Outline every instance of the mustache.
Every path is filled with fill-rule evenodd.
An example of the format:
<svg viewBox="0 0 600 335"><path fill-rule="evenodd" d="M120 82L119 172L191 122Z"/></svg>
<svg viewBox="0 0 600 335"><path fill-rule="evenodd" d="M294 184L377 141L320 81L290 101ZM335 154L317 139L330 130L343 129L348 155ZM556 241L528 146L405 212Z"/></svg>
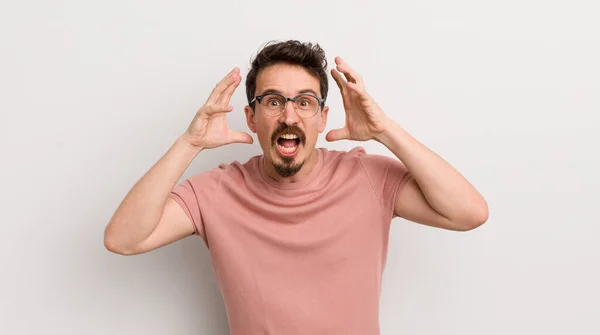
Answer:
<svg viewBox="0 0 600 335"><path fill-rule="evenodd" d="M296 126L289 126L285 124L281 124L273 133L272 138L271 136L272 145L275 145L276 142L279 137L283 134L292 134L297 135L300 142L300 143L304 145L306 140L306 136L302 130Z"/></svg>

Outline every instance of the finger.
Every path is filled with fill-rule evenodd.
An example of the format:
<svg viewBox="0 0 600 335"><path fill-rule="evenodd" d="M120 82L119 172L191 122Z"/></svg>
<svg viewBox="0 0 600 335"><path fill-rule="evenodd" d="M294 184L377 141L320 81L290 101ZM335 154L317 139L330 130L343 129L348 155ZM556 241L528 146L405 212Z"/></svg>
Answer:
<svg viewBox="0 0 600 335"><path fill-rule="evenodd" d="M238 74L240 70L236 67L232 72L217 84L213 90L210 97L207 101L209 103L215 103L219 98L227 89L233 85L240 79Z"/></svg>
<svg viewBox="0 0 600 335"><path fill-rule="evenodd" d="M235 75L239 74L239 69L240 68L236 67L226 75L215 87L207 100L207 104L214 104L222 92L226 90L235 80Z"/></svg>
<svg viewBox="0 0 600 335"><path fill-rule="evenodd" d="M349 132L348 128L344 127L345 128L336 129L329 131L326 135L326 140L330 142L332 141L336 141L345 139L349 139Z"/></svg>
<svg viewBox="0 0 600 335"><path fill-rule="evenodd" d="M346 81L345 81L340 73L334 69L331 69L331 74L340 90L342 94L344 94L346 89Z"/></svg>
<svg viewBox="0 0 600 335"><path fill-rule="evenodd" d="M347 86L350 90L356 93L357 93L361 100L365 100L366 101L371 99L371 98L364 88L357 84L352 83L348 83Z"/></svg>
<svg viewBox="0 0 600 335"><path fill-rule="evenodd" d="M233 110L233 106L227 105L227 106L212 104L214 105L209 105L205 107L201 108L199 112L204 114L208 116L215 115L213 114L226 113L230 112Z"/></svg>
<svg viewBox="0 0 600 335"><path fill-rule="evenodd" d="M339 56L335 58L335 59L338 71L342 72L348 81L349 82L357 83L357 84L361 85L363 84L362 77L353 69L340 57Z"/></svg>
<svg viewBox="0 0 600 335"><path fill-rule="evenodd" d="M229 133L228 138L228 143L244 143L251 144L253 143L253 139L248 133L242 132L233 131Z"/></svg>
<svg viewBox="0 0 600 335"><path fill-rule="evenodd" d="M223 105L228 105L233 94L239 85L241 81L241 76L237 75L234 75L235 81L230 85L221 93L216 102L216 104Z"/></svg>
<svg viewBox="0 0 600 335"><path fill-rule="evenodd" d="M338 66L338 70L343 73L347 81L361 85L362 85L362 78L355 72L351 70L344 66Z"/></svg>

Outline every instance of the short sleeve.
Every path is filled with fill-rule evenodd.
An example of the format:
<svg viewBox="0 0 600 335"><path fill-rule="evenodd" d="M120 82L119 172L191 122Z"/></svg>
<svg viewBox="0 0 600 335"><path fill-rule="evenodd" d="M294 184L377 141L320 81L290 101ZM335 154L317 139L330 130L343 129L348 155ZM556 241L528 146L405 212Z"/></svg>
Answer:
<svg viewBox="0 0 600 335"><path fill-rule="evenodd" d="M402 189L412 176L410 172L402 162L398 159L380 155L363 154L359 156L359 160L363 168L371 186L380 204L383 215L386 220L391 220L397 216L394 212L395 204Z"/></svg>
<svg viewBox="0 0 600 335"><path fill-rule="evenodd" d="M179 204L195 226L195 235L200 235L208 247L208 238L205 223L219 188L220 179L223 172L221 169L213 169L208 171L197 174L183 181L172 190L169 196Z"/></svg>

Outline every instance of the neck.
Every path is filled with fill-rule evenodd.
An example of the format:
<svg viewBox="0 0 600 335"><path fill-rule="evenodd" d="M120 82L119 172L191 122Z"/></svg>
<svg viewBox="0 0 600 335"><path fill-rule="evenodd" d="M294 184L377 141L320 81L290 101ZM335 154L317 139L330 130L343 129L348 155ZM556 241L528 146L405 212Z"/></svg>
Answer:
<svg viewBox="0 0 600 335"><path fill-rule="evenodd" d="M264 164L263 164L266 174L272 179L278 182L283 183L294 183L302 181L308 177L312 172L315 168L318 162L318 152L316 148L314 148L312 153L305 161L302 167L295 175L288 177L283 177L277 173L273 164L270 160L265 159L266 156L263 156Z"/></svg>

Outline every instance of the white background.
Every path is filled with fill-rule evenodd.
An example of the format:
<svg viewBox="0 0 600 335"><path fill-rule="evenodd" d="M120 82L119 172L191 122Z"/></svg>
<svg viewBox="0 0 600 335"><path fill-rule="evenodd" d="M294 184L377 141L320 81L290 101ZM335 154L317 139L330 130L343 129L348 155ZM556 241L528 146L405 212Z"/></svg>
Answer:
<svg viewBox="0 0 600 335"><path fill-rule="evenodd" d="M165 152L183 131L219 79L237 64L245 77L251 59L267 40L296 39L320 43L332 65L334 56L342 56L364 77L368 90L385 112L417 138L460 170L486 197L490 210L489 222L474 231L462 233L441 230L394 219L381 300L381 334L599 334L600 267L598 206L600 181L600 116L600 10L595 1L510 0L506 1L305 1L299 2L263 1L35 1L3 2L0 8L0 184L2 188L0 232L0 334L228 334L227 317L213 272L209 253L199 238L189 238L144 255L125 257L109 253L103 246L103 229L127 191ZM184 178L226 162L245 160L262 152L256 141L252 146L237 144L202 153L184 174ZM330 77L328 130L343 126L344 114L338 88ZM243 116L245 98L243 83L233 95L230 123L235 130L248 130ZM340 150L362 145L371 153L392 154L377 143L325 142L323 135L317 145Z"/></svg>

